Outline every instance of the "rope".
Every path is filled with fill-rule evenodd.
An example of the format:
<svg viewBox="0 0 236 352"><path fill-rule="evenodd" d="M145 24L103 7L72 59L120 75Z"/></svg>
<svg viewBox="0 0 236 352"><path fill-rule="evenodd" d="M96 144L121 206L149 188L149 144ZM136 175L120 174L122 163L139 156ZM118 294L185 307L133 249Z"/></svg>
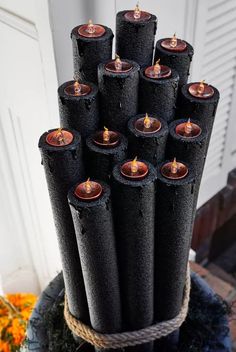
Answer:
<svg viewBox="0 0 236 352"><path fill-rule="evenodd" d="M190 296L190 288L191 284L190 271L189 264L187 270L186 282L184 292L183 303L180 311L178 315L173 319L157 323L145 328L135 331L126 332L109 334L105 334L99 333L94 330L90 327L78 320L69 312L68 302L65 294L65 299L64 316L66 321L69 328L75 335L79 336L86 341L96 347L101 348L107 348L111 349L124 348L130 346L134 346L139 345L153 341L160 338L168 335L180 327L185 320L188 312L188 308Z"/></svg>

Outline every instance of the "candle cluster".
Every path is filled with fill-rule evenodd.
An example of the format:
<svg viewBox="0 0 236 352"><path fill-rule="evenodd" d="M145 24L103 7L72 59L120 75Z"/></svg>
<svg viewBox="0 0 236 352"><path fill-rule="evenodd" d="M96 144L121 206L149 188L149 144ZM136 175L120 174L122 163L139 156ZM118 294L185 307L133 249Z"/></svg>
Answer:
<svg viewBox="0 0 236 352"><path fill-rule="evenodd" d="M116 29L116 56L112 59L113 32L108 27L91 22L75 27L71 32L74 64L74 80L62 84L58 89L58 95L61 127L43 134L40 139L39 146L46 175L60 247L66 292L70 311L75 317L99 332L108 334L141 329L160 321L172 319L179 313L182 303L188 257L199 188L219 97L218 90L203 81L186 84L194 49L190 44L174 35L157 41L153 60L153 49L157 23L156 16L145 11L137 5L134 10L122 11L117 14ZM166 338L133 347L134 352L175 351L179 336L177 331Z"/></svg>

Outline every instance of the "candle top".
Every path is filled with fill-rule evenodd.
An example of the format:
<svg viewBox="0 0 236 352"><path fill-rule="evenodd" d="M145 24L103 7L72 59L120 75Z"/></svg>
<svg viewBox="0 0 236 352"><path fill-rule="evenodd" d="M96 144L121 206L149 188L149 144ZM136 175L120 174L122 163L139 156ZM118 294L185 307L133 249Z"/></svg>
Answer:
<svg viewBox="0 0 236 352"><path fill-rule="evenodd" d="M165 49L169 51L176 52L182 52L186 50L187 46L186 42L182 40L177 38L175 33L172 38L168 38L164 40L161 42L161 46Z"/></svg>
<svg viewBox="0 0 236 352"><path fill-rule="evenodd" d="M134 125L136 130L144 134L149 134L157 132L161 129L162 126L160 121L157 118L149 117L147 113L146 113L145 117L142 117L135 121Z"/></svg>
<svg viewBox="0 0 236 352"><path fill-rule="evenodd" d="M93 137L93 143L97 145L104 148L113 148L118 145L119 145L120 141L120 135L119 133L114 131L109 131L104 125L104 131L97 131Z"/></svg>
<svg viewBox="0 0 236 352"><path fill-rule="evenodd" d="M139 3L137 3L134 10L129 11L124 14L125 19L131 22L143 22L147 21L151 18L151 14L147 12L143 11L140 10Z"/></svg>
<svg viewBox="0 0 236 352"><path fill-rule="evenodd" d="M143 179L147 175L149 170L147 164L143 163L145 162L139 161L138 162L137 157L131 161L128 161L121 165L120 171L122 175L126 178L134 180L139 180Z"/></svg>
<svg viewBox="0 0 236 352"><path fill-rule="evenodd" d="M188 169L186 165L180 162L177 162L176 159L175 157L174 160L172 162L168 162L163 165L161 169L161 175L168 179L175 180L182 179L187 176L188 172Z"/></svg>
<svg viewBox="0 0 236 352"><path fill-rule="evenodd" d="M156 79L160 79L167 78L171 76L171 70L168 66L162 65L160 65L160 59L156 61L156 63L152 66L150 66L145 69L145 75L150 78Z"/></svg>
<svg viewBox="0 0 236 352"><path fill-rule="evenodd" d="M93 24L92 20L90 19L89 18L88 24L81 25L78 29L78 31L79 35L80 35L87 38L97 38L103 36L105 32L105 28L102 26L97 24Z"/></svg>
<svg viewBox="0 0 236 352"><path fill-rule="evenodd" d="M119 55L116 54L115 57L115 59L109 62L105 65L105 70L110 71L108 72L119 73L125 73L130 71L133 67L129 62L123 61L120 59Z"/></svg>
<svg viewBox="0 0 236 352"><path fill-rule="evenodd" d="M69 84L64 90L65 94L76 97L88 95L91 91L91 87L89 85L85 84L83 84L79 83L78 79L75 78L73 84Z"/></svg>
<svg viewBox="0 0 236 352"><path fill-rule="evenodd" d="M103 189L100 183L93 181L89 180L91 179L89 178L84 182L79 184L76 188L74 193L77 198L84 201L90 201L98 199L101 196Z"/></svg>
<svg viewBox="0 0 236 352"><path fill-rule="evenodd" d="M203 80L198 83L196 83L190 84L188 90L191 95L197 98L202 99L206 99L211 98L214 94L214 89Z"/></svg>
<svg viewBox="0 0 236 352"><path fill-rule="evenodd" d="M177 135L181 136L185 138L195 138L199 136L202 132L202 130L199 125L196 124L191 122L190 118L185 122L181 123L178 125L177 125L175 130Z"/></svg>
<svg viewBox="0 0 236 352"><path fill-rule="evenodd" d="M74 137L72 133L66 130L61 129L63 128L59 128L49 133L48 133L46 137L46 140L47 144L52 145L50 146L61 147L66 146L72 143Z"/></svg>

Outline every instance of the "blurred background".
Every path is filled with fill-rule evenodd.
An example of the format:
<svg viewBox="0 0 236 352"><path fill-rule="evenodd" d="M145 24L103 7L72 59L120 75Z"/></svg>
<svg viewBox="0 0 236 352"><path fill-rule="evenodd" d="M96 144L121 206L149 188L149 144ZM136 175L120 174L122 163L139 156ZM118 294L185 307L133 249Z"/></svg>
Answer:
<svg viewBox="0 0 236 352"><path fill-rule="evenodd" d="M72 78L72 48L70 34L72 28L91 19L96 23L101 23L115 29L115 15L118 10L135 8L135 0L66 0L0 0L0 80L0 195L1 199L0 212L0 287L4 292L31 291L38 293L61 268L56 238L43 170L37 145L38 139L43 131L59 126L57 99L57 89L58 85ZM157 15L159 21L157 35L158 39L172 36L175 31L177 36L190 42L194 47L195 51L190 80L205 80L220 89L221 97L206 165L201 189L192 246L196 253L197 261L203 264L230 274L233 280L236 276L236 125L236 0L140 0L140 8Z"/></svg>

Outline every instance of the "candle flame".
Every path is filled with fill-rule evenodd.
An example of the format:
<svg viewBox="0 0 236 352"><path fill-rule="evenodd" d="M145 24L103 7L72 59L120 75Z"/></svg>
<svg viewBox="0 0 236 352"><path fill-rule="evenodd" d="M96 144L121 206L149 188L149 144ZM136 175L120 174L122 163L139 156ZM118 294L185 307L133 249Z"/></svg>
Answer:
<svg viewBox="0 0 236 352"><path fill-rule="evenodd" d="M139 2L137 2L137 3L134 10L134 15L133 15L135 19L140 19L141 15L141 11L139 6Z"/></svg>
<svg viewBox="0 0 236 352"><path fill-rule="evenodd" d="M156 76L158 76L160 74L161 68L160 64L158 63L160 63L160 59L158 59L155 64L153 69Z"/></svg>
<svg viewBox="0 0 236 352"><path fill-rule="evenodd" d="M148 113L146 113L143 123L144 123L144 127L147 129L151 127L151 120L148 115Z"/></svg>
<svg viewBox="0 0 236 352"><path fill-rule="evenodd" d="M115 55L115 69L118 70L122 70L122 63L120 59L120 56L116 54Z"/></svg>
<svg viewBox="0 0 236 352"><path fill-rule="evenodd" d="M176 160L176 158L174 158L173 162L171 164L171 172L172 174L176 174L178 171L178 164Z"/></svg>
<svg viewBox="0 0 236 352"><path fill-rule="evenodd" d="M95 27L93 23L92 19L89 19L86 31L91 34L93 34L95 31Z"/></svg>
<svg viewBox="0 0 236 352"><path fill-rule="evenodd" d="M85 191L88 195L89 194L92 192L92 187L91 182L89 177L86 182L84 184Z"/></svg>
<svg viewBox="0 0 236 352"><path fill-rule="evenodd" d="M78 80L78 79L75 78L74 87L74 91L76 95L79 95L81 91L81 86Z"/></svg>
<svg viewBox="0 0 236 352"><path fill-rule="evenodd" d="M185 122L184 130L185 134L189 135L190 134L191 134L193 127L190 119L190 117L186 123Z"/></svg>
<svg viewBox="0 0 236 352"><path fill-rule="evenodd" d="M171 37L170 45L173 49L174 48L177 46L177 39L176 34L175 32L172 38Z"/></svg>
<svg viewBox="0 0 236 352"><path fill-rule="evenodd" d="M56 132L56 133L55 137L59 144L64 144L65 142L62 128L58 128Z"/></svg>
<svg viewBox="0 0 236 352"><path fill-rule="evenodd" d="M104 125L103 139L104 142L109 142L110 138L110 134L108 128L107 129Z"/></svg>
<svg viewBox="0 0 236 352"><path fill-rule="evenodd" d="M133 174L137 173L138 169L137 156L132 160L131 165L131 170L132 174Z"/></svg>
<svg viewBox="0 0 236 352"><path fill-rule="evenodd" d="M204 80L200 81L200 82L197 89L197 93L200 95L202 95L204 93L205 87L205 80Z"/></svg>

